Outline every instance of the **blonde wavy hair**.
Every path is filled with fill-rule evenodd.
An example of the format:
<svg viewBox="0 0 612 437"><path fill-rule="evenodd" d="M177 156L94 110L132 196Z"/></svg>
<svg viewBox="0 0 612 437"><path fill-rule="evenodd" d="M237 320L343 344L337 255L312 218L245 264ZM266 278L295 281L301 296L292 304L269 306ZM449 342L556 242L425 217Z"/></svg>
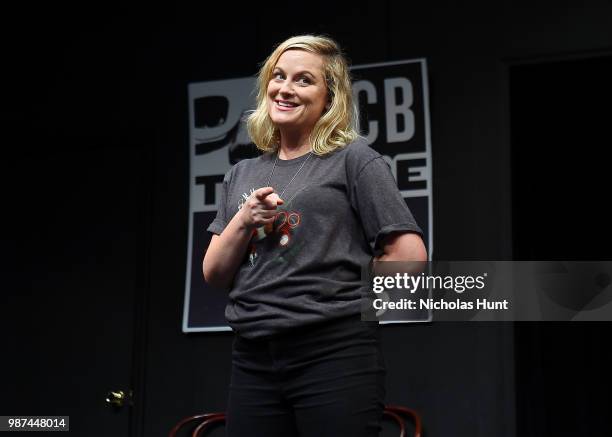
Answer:
<svg viewBox="0 0 612 437"><path fill-rule="evenodd" d="M267 102L267 88L278 59L286 51L292 49L304 50L319 55L323 57L324 71L330 105L328 109L316 123L310 135L310 143L313 153L320 155L324 155L349 144L358 137L358 113L352 97L352 86L348 66L348 62L337 43L329 37L314 35L298 35L290 38L280 43L264 62L257 76L257 108L247 117L247 127L252 140L261 151L268 152L277 151L280 144L280 133L273 123L269 116Z"/></svg>

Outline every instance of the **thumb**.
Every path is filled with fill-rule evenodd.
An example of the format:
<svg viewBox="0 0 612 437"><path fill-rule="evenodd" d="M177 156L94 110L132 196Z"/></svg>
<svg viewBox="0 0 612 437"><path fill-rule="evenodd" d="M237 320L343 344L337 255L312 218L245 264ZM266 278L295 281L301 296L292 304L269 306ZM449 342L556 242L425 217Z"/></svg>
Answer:
<svg viewBox="0 0 612 437"><path fill-rule="evenodd" d="M285 202L275 193L271 193L267 198L266 200L270 201L270 203L272 203L277 206L277 205L281 205Z"/></svg>

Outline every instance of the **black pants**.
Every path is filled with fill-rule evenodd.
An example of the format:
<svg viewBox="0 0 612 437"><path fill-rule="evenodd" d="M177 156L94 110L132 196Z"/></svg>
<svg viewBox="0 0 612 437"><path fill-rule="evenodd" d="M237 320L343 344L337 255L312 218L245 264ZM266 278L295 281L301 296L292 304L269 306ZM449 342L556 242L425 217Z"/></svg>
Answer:
<svg viewBox="0 0 612 437"><path fill-rule="evenodd" d="M328 437L350 436L355 437L378 436L384 406L386 369L380 347L379 328L375 322L362 322L359 315L291 330L281 335L261 340L249 340L236 334L233 344L231 378L228 403L227 432L228 437L269 437L273 436Z"/></svg>

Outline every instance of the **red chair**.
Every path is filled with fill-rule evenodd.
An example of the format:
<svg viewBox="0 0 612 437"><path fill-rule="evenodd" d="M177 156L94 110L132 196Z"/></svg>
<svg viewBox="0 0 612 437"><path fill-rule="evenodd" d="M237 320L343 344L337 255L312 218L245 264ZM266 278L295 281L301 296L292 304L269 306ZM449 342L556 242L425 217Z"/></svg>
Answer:
<svg viewBox="0 0 612 437"><path fill-rule="evenodd" d="M169 433L169 437L176 437L180 429L184 426L192 422L201 422L195 428L192 433L192 437L201 437L206 430L210 428L213 424L222 422L225 423L226 415L223 411L216 413L208 413L185 417L175 425Z"/></svg>
<svg viewBox="0 0 612 437"><path fill-rule="evenodd" d="M216 413L211 413L189 416L181 420L174 426L170 432L169 437L177 437L180 429L184 426L191 423L198 423L192 432L191 437L203 437L205 431L209 430L214 424L225 423L226 417L225 412L218 412ZM406 407L395 405L387 405L384 410L382 419L387 418L392 419L399 427L400 432L399 437L406 437L406 429L404 419L406 416L410 418L414 425L414 437L422 437L422 424L421 419L416 411Z"/></svg>
<svg viewBox="0 0 612 437"><path fill-rule="evenodd" d="M406 437L406 430L403 418L406 416L410 417L414 425L414 437L422 437L422 425L421 418L415 410L405 407L397 405L386 405L383 413L383 417L388 417L393 419L398 424L400 431L399 437Z"/></svg>

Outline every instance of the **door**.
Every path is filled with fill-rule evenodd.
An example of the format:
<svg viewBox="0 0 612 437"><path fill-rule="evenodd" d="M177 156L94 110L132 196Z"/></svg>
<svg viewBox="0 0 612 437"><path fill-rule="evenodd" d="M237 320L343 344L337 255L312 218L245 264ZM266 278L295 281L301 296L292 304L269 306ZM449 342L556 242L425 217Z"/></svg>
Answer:
<svg viewBox="0 0 612 437"><path fill-rule="evenodd" d="M0 402L1 415L69 416L71 436L136 436L138 423L128 393L134 389L141 363L139 359L141 323L146 272L147 230L147 186L144 179L147 166L146 154L141 149L88 143L87 138L72 140L64 138L65 142L53 140L47 149L23 150L13 164L21 168L13 173L13 191L24 214L8 237L14 252L14 274L4 291L3 342L6 346L3 362L5 381ZM113 406L106 402L109 391L114 391Z"/></svg>

